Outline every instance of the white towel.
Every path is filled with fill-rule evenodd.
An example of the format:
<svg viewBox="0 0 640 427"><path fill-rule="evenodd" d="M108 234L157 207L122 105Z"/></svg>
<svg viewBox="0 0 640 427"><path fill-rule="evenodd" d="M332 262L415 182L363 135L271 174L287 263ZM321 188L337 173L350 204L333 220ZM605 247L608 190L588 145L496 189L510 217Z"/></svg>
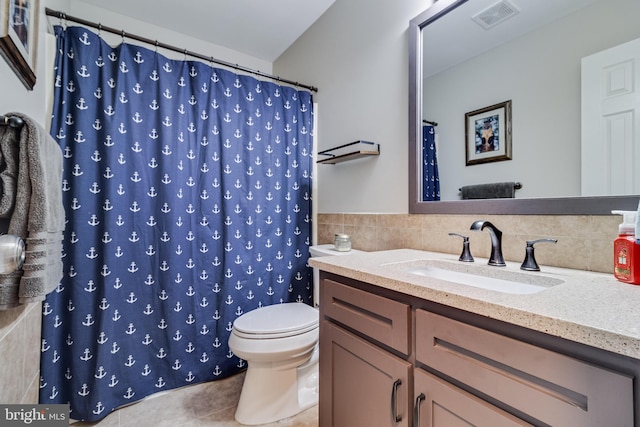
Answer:
<svg viewBox="0 0 640 427"><path fill-rule="evenodd" d="M25 242L26 256L22 271L0 275L0 309L12 307L21 304L42 301L48 293L55 289L62 277L62 242L65 220L61 189L62 173L62 151L54 139L36 122L26 115L19 113L10 113L6 115L18 116L24 120L23 129L16 129L6 126L0 128L0 147L6 168L0 174L3 186L3 194L0 203L1 208L6 197L15 199L11 211L8 233L20 236ZM12 162L18 171L10 170ZM13 182L16 188L10 188ZM3 179L7 176L14 178Z"/></svg>

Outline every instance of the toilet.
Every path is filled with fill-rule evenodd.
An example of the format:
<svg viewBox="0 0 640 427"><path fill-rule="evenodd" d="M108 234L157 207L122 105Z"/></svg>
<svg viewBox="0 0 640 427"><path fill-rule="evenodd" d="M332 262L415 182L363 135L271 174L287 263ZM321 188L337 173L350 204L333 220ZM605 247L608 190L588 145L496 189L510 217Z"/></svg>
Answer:
<svg viewBox="0 0 640 427"><path fill-rule="evenodd" d="M318 310L303 303L294 302L266 306L247 312L236 319L228 342L230 350L238 357L245 360L248 365L241 394L235 415L236 422L247 425L266 424L296 415L318 403L318 359L319 315ZM344 255L361 251L340 252L333 250L333 244L309 247L311 256ZM317 273L314 268L314 301L318 301L318 284Z"/></svg>

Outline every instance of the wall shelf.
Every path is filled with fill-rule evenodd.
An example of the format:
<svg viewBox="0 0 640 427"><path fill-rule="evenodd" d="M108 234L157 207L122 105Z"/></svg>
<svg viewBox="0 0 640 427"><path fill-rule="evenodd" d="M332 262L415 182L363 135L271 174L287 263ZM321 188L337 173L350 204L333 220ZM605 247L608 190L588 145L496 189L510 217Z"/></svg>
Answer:
<svg viewBox="0 0 640 427"><path fill-rule="evenodd" d="M359 140L346 144L342 145L318 152L318 155L329 156L329 157L317 161L317 163L330 164L334 164L368 156L380 155L380 145L369 141Z"/></svg>

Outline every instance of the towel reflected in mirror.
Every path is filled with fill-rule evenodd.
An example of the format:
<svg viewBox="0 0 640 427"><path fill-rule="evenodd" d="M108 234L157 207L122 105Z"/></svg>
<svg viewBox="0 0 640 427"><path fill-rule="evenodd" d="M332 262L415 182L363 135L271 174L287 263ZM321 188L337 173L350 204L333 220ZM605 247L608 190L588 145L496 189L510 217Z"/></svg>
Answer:
<svg viewBox="0 0 640 427"><path fill-rule="evenodd" d="M483 199L506 198L515 198L515 190L522 187L521 183L509 181L511 182L504 182L480 184L464 186L460 188L461 198L462 200Z"/></svg>

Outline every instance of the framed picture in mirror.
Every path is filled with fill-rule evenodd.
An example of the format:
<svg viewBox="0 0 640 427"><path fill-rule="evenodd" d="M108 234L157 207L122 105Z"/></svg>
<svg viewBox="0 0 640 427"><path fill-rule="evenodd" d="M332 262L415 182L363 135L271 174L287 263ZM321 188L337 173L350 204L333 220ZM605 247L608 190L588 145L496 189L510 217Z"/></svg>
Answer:
<svg viewBox="0 0 640 427"><path fill-rule="evenodd" d="M0 0L0 52L27 89L32 90L36 82L35 65L38 36L38 6L39 0Z"/></svg>
<svg viewBox="0 0 640 427"><path fill-rule="evenodd" d="M511 103L511 99L504 102L469 112L465 114L466 160L466 166L484 163L508 160L512 160Z"/></svg>

